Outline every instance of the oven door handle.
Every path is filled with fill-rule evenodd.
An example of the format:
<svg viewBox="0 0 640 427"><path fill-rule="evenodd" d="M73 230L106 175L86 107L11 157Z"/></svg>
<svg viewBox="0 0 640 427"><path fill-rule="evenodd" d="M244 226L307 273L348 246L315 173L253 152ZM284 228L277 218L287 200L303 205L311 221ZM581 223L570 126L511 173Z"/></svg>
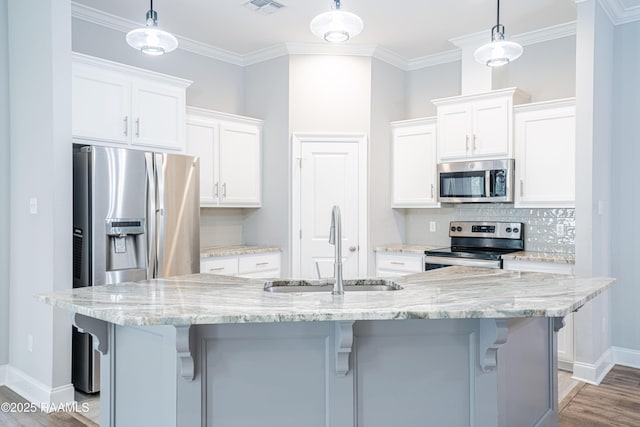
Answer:
<svg viewBox="0 0 640 427"><path fill-rule="evenodd" d="M482 267L487 268L502 269L502 260L491 260L469 259L463 258L447 257L431 256L427 255L425 258L425 263L430 264L439 264L455 266Z"/></svg>

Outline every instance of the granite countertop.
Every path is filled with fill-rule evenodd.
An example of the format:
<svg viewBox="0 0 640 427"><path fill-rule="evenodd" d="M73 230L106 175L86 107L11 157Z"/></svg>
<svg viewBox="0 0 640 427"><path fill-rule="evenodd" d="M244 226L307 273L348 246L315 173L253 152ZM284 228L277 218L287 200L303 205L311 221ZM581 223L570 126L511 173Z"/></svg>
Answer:
<svg viewBox="0 0 640 427"><path fill-rule="evenodd" d="M502 255L502 260L528 261L564 264L575 264L575 254L559 253L538 252L528 251L520 251L513 253Z"/></svg>
<svg viewBox="0 0 640 427"><path fill-rule="evenodd" d="M374 248L375 252L405 253L412 254L424 254L424 252L428 250L432 250L442 248L447 246L445 245L432 245L410 244L390 244L388 245L381 245Z"/></svg>
<svg viewBox="0 0 640 427"><path fill-rule="evenodd" d="M200 253L201 258L214 257L234 256L265 253L274 252L280 252L281 248L274 247L252 246L246 245L235 245L231 246L221 246L201 248Z"/></svg>
<svg viewBox="0 0 640 427"><path fill-rule="evenodd" d="M560 317L575 310L611 286L615 280L608 278L583 278L545 273L535 273L467 267L449 267L392 279L404 289L385 292L345 292L344 296L333 296L328 292L296 293L272 293L263 291L264 280L201 274L188 275L171 278L65 290L36 296L41 301L62 309L121 325L170 325L320 321L480 318Z"/></svg>

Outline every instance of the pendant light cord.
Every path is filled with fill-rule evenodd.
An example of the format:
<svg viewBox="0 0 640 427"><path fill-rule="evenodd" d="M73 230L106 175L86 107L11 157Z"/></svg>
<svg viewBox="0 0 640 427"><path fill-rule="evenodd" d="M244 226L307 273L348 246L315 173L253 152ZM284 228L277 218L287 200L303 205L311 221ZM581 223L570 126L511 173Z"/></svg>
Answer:
<svg viewBox="0 0 640 427"><path fill-rule="evenodd" d="M500 25L500 0L497 0L497 25Z"/></svg>

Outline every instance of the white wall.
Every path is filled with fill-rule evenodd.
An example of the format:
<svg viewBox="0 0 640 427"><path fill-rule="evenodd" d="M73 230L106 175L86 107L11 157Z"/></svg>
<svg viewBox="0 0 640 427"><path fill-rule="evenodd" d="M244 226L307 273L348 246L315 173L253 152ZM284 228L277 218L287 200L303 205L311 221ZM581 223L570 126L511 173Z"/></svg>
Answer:
<svg viewBox="0 0 640 427"><path fill-rule="evenodd" d="M391 132L389 123L404 118L405 114L405 72L377 59L372 59L371 64L371 127L369 149L369 240L368 257L370 261L368 267L368 274L373 275L375 271L374 254L372 249L382 244L395 243L402 243L405 239L405 216L397 210L391 209Z"/></svg>
<svg viewBox="0 0 640 427"><path fill-rule="evenodd" d="M455 61L449 63L441 64L410 71L406 73L405 87L406 105L406 116L402 119L409 119L434 116L436 115L436 107L431 102L432 99L461 95L461 61Z"/></svg>
<svg viewBox="0 0 640 427"><path fill-rule="evenodd" d="M371 95L371 58L355 56L303 55L291 55L290 60L289 129L291 133L304 132L355 132L368 134L370 123Z"/></svg>
<svg viewBox="0 0 640 427"><path fill-rule="evenodd" d="M610 274L609 242L610 230L610 177L613 70L613 25L597 1L589 0L578 4L576 67L576 137L579 148L576 152L576 206L576 272L580 275L606 276ZM578 311L575 317L575 357L574 374L581 378L597 382L608 362L602 358L610 344L609 305L608 291Z"/></svg>
<svg viewBox="0 0 640 427"><path fill-rule="evenodd" d="M575 73L576 69L575 58L575 36L571 36L525 46L523 55L516 61L504 67L493 70L493 89L517 87L530 94L533 102L563 98L575 96ZM406 85L406 119L435 116L437 110L430 100L445 97L461 95L461 63L456 61L407 72Z"/></svg>
<svg viewBox="0 0 640 427"><path fill-rule="evenodd" d="M575 96L576 56L576 36L571 36L525 46L523 55L515 61L507 66L494 70L493 79L493 89L517 87L531 95L531 101L536 102L571 97Z"/></svg>
<svg viewBox="0 0 640 427"><path fill-rule="evenodd" d="M616 27L613 69L613 134L611 182L611 275L618 280L611 292L612 300L612 340L614 346L640 352L640 312L637 307L640 300L640 250L637 244L640 239L640 229L634 225L640 217L640 192L637 172L640 161L640 85L640 20ZM640 364L640 358L636 354L636 363Z"/></svg>
<svg viewBox="0 0 640 427"><path fill-rule="evenodd" d="M10 151L9 146L9 96L8 65L7 0L0 0L0 236L9 236L9 219L10 190L9 181L10 175L9 164ZM9 355L9 250L10 244L8 238L1 238L0 243L0 366L7 364ZM4 380L0 379L0 383Z"/></svg>
<svg viewBox="0 0 640 427"><path fill-rule="evenodd" d="M71 323L68 312L57 310L36 300L33 294L71 288L71 192L72 184L71 145L71 45L70 0L8 0L8 10L11 137L10 258L10 365L43 385L44 389L23 388L25 384L20 381L9 383L15 390L32 399L73 399L73 390L70 386ZM38 214L29 215L29 200L32 196L38 198ZM33 338L33 352L27 349L27 338L30 334Z"/></svg>
<svg viewBox="0 0 640 427"><path fill-rule="evenodd" d="M238 66L191 53L180 49L166 55L153 57L132 49L126 42L125 33L74 18L72 22L72 47L73 51L114 61L190 80L194 82L187 90L187 105L210 109L235 114L243 114L244 104L243 68Z"/></svg>
<svg viewBox="0 0 640 427"><path fill-rule="evenodd" d="M262 179L263 203L261 208L248 211L244 225L245 242L250 244L273 245L282 248L282 270L284 278L290 274L290 262L289 240L290 236L289 217L289 191L290 187L289 164L289 57L285 56L246 67L245 73L246 115L264 119L263 138Z"/></svg>

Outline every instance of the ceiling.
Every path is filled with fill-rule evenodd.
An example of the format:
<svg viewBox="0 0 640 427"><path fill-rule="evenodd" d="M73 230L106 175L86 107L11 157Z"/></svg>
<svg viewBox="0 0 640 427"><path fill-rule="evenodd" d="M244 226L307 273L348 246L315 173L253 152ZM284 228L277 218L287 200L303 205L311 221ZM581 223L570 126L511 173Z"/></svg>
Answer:
<svg viewBox="0 0 640 427"><path fill-rule="evenodd" d="M242 6L249 0L154 0L154 8L158 14L159 26L179 36L240 55L246 55L284 43L323 43L311 34L308 25L314 16L331 8L332 0L276 0L286 6L272 15L262 15ZM357 13L365 22L364 31L348 43L379 46L409 60L441 53L456 48L447 40L486 30L488 39L496 18L496 0L342 0L342 9ZM576 20L576 6L574 0L502 0L501 5L501 23L505 26L507 37ZM149 0L73 0L78 4L90 7L117 17L143 24L149 5Z"/></svg>

